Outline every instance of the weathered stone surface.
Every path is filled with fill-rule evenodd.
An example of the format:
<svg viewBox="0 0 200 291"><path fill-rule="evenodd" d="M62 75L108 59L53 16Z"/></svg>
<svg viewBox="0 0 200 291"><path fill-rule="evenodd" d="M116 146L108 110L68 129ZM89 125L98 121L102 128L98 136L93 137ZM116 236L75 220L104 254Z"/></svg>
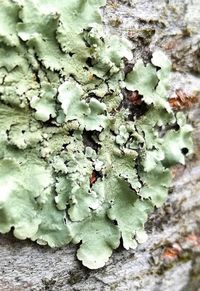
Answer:
<svg viewBox="0 0 200 291"><path fill-rule="evenodd" d="M121 248L116 251L106 266L100 270L90 271L83 267L75 258L75 247L71 246L60 249L51 249L47 247L41 247L28 241L18 241L9 235L0 237L0 290L4 291L13 290L30 290L34 291L45 290L131 290L157 291L161 290L180 291L200 290L200 172L200 101L188 112L188 116L194 127L195 154L187 162L186 167L178 166L173 169L174 181L169 197L163 208L158 210L150 217L146 228L149 234L148 242L139 246L136 250L126 251ZM150 1L146 0L118 1L108 1L107 7L104 9L105 29L130 38L135 43L134 59L141 57L147 60L155 46L159 46L172 57L174 70L172 84L172 92L179 87L189 94L196 94L200 99L200 79L198 75L200 71L200 9L199 0L154 0Z"/></svg>

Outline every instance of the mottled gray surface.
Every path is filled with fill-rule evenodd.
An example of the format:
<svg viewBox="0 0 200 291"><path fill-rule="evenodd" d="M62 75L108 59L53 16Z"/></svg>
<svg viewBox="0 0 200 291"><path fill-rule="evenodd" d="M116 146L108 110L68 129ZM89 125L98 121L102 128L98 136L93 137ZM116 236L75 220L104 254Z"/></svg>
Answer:
<svg viewBox="0 0 200 291"><path fill-rule="evenodd" d="M174 291L195 291L200 290L200 102L189 111L189 118L194 127L195 154L187 162L186 167L178 166L173 169L174 181L169 197L163 208L155 211L146 226L149 236L148 242L139 246L136 250L126 251L121 248L117 250L104 268L96 271L90 271L83 267L75 258L75 247L71 246L60 249L51 249L47 247L41 247L28 241L23 242L15 240L11 235L5 236L0 236L0 291L47 290L124 290L163 291L167 290ZM150 0L116 1L108 1L107 7L103 10L106 30L131 38L135 46L134 55L134 60L142 55L147 61L154 46L160 46L172 57L174 71L172 89L182 88L189 94L196 94L200 97L200 80L198 76L200 69L200 0Z"/></svg>

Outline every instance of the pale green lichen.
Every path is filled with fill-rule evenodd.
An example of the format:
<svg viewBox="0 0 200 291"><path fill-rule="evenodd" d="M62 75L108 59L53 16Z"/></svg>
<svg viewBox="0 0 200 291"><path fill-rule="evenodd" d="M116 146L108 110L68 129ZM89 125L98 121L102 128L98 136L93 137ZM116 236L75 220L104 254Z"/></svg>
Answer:
<svg viewBox="0 0 200 291"><path fill-rule="evenodd" d="M30 239L56 248L72 242L81 245L76 256L90 269L102 267L115 249L119 246L121 236L125 249L134 248L146 239L144 225L155 206L160 207L166 199L171 180L169 165L185 162L184 153L192 153L191 127L182 113L173 114L167 101L171 64L167 57L160 51L155 52L150 63L145 66L142 60L138 60L131 71L125 76L123 58L132 60L131 44L126 40L120 39L115 36L106 36L102 28L99 8L105 4L105 0L70 0L66 1L45 0L2 0L0 14L0 186L0 233L6 233L13 229L14 235L20 239ZM135 105L122 94L123 90L137 91L141 98L141 104Z"/></svg>

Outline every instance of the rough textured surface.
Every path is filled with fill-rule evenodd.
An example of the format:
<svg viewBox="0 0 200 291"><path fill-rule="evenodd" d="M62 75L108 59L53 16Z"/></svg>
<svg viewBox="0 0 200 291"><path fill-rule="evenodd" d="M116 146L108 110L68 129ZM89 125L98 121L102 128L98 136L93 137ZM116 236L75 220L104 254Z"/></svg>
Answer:
<svg viewBox="0 0 200 291"><path fill-rule="evenodd" d="M195 153L185 167L177 167L173 170L174 174L174 186L168 200L163 208L155 212L150 218L146 228L149 233L149 241L133 251L126 251L120 248L103 269L96 271L89 271L80 265L74 256L74 247L68 247L51 251L48 247L39 247L29 242L18 242L10 236L1 237L0 244L1 248L0 257L0 290L146 290L198 290L200 283L199 273L200 265L200 201L199 197L200 187L200 123L199 119L200 105L196 104L189 113L189 117L194 127ZM198 78L199 68L199 51L200 37L198 33L200 27L198 18L200 14L198 0L192 1L155 1L137 0L128 5L128 1L110 1L104 11L106 28L112 31L130 37L135 43L135 58L142 56L148 60L148 52L156 46L160 46L167 51L173 60L174 73L173 84L174 89L180 88L189 94L198 94L200 90L200 82Z"/></svg>

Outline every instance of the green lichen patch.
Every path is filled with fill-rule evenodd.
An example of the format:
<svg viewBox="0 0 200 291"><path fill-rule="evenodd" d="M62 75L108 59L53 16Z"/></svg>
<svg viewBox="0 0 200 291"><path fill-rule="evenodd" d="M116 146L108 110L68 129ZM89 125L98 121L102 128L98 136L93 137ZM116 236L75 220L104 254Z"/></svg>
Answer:
<svg viewBox="0 0 200 291"><path fill-rule="evenodd" d="M169 167L177 163L185 163L185 155L192 153L191 127L182 113L173 113L167 101L167 94L170 83L170 61L160 50L153 53L151 63L145 65L141 59L137 61L126 76L124 60L132 60L131 42L114 36L105 35L99 9L106 1L90 0L48 1L30 0L2 0L0 15L0 177L0 233L7 233L12 229L15 236L20 239L28 238L40 244L47 244L51 247L61 247L71 242L80 245L76 256L89 268L93 269L103 267L114 250L119 246L121 237L126 249L133 248L146 240L144 225L155 206L160 207L166 199L171 180ZM124 92L138 96L137 102L127 96Z"/></svg>

